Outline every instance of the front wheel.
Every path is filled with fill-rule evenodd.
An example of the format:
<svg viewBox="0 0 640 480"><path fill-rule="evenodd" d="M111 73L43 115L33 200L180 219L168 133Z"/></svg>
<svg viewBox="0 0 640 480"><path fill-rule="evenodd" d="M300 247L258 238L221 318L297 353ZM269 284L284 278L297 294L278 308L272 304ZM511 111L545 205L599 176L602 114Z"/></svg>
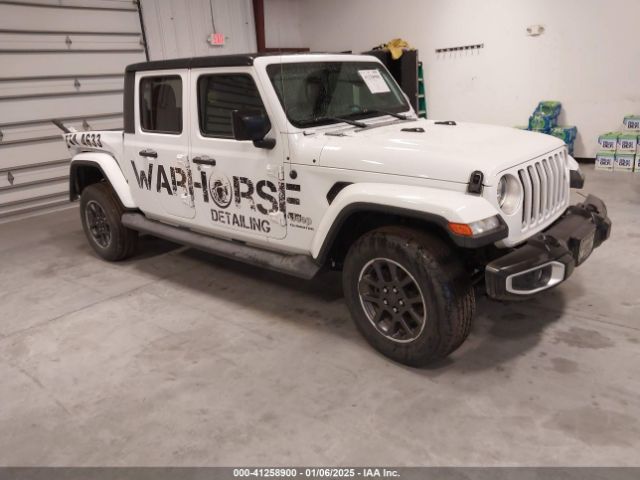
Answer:
<svg viewBox="0 0 640 480"><path fill-rule="evenodd" d="M422 366L448 355L460 346L468 336L475 307L475 296L469 277L453 250L439 238L421 231L402 227L385 227L370 232L359 239L352 245L345 260L343 271L343 289L349 309L358 329L372 346L388 357L409 366Z"/></svg>
<svg viewBox="0 0 640 480"><path fill-rule="evenodd" d="M116 261L125 259L133 255L136 249L138 236L137 232L127 228L121 222L121 217L124 210L112 189L107 183L102 182L87 186L82 192L80 203L80 212L83 229L89 243L96 253L102 258L109 261Z"/></svg>

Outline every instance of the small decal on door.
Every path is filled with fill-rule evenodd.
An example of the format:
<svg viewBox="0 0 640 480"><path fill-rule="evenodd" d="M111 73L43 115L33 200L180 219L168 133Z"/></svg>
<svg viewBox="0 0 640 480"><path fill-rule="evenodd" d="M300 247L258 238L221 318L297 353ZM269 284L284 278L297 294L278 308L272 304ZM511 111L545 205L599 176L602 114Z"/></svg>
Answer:
<svg viewBox="0 0 640 480"><path fill-rule="evenodd" d="M209 179L209 191L212 201L221 208L225 209L232 203L232 184L226 176L221 174L214 174Z"/></svg>

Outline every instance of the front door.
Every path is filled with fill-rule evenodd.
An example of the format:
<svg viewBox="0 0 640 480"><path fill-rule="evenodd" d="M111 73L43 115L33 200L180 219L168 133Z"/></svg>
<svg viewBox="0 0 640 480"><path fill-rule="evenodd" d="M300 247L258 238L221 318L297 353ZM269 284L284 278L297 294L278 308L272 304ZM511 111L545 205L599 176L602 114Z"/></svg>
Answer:
<svg viewBox="0 0 640 480"><path fill-rule="evenodd" d="M134 197L142 210L149 215L175 223L184 223L183 219L191 219L195 217L195 207L193 199L193 186L189 159L188 70L173 70L165 72L138 73L136 77L135 114L136 134L128 134L125 143L125 163L124 168L133 170L128 174Z"/></svg>
<svg viewBox="0 0 640 480"><path fill-rule="evenodd" d="M278 141L273 149L258 148L250 141L236 141L233 137L231 114L233 110L258 109L268 113L253 75L237 68L227 69L191 70L191 103L193 107L191 135L191 156L193 181L196 187L195 198L199 228L226 235L233 233L234 238L284 238L286 234L286 213L283 159L284 154L282 142ZM275 138L275 127L273 126L267 137Z"/></svg>

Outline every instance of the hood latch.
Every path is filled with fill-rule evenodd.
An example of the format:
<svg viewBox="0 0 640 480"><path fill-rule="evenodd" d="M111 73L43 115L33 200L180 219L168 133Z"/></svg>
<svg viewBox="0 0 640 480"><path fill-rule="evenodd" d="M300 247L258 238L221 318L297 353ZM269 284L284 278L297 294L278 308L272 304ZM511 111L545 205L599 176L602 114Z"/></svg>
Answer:
<svg viewBox="0 0 640 480"><path fill-rule="evenodd" d="M477 170L472 172L469 180L468 188L467 189L468 193L477 194L481 194L483 190L483 173Z"/></svg>

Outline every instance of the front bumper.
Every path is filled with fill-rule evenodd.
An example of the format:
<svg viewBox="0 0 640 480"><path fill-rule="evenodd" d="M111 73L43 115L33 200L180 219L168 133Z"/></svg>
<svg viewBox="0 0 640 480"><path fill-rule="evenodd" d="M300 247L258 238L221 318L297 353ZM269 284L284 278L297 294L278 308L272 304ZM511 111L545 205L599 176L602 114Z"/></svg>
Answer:
<svg viewBox="0 0 640 480"><path fill-rule="evenodd" d="M590 256L591 252L609 238L611 229L611 222L607 215L606 207L603 201L590 194L583 203L569 207L553 225L531 238L523 245L489 263L485 270L485 279L487 294L494 299L509 300L528 298L539 292L553 287L566 280L572 273L575 267L581 264Z"/></svg>

